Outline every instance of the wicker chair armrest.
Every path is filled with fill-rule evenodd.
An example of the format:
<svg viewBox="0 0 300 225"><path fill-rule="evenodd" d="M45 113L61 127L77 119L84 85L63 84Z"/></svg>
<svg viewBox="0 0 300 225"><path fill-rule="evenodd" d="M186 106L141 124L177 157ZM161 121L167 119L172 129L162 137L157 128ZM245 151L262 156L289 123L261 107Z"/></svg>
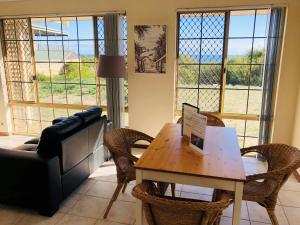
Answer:
<svg viewBox="0 0 300 225"><path fill-rule="evenodd" d="M143 144L133 144L132 148L133 147L134 148L147 149L149 145Z"/></svg>
<svg viewBox="0 0 300 225"><path fill-rule="evenodd" d="M150 143L154 140L154 138L144 133L137 131L131 131L131 135L130 133L127 137L128 138L127 140L130 147L134 147L137 146L139 148L146 148L149 146L142 144L136 144L137 141L146 141Z"/></svg>
<svg viewBox="0 0 300 225"><path fill-rule="evenodd" d="M122 147L124 146L109 146L109 149L114 151L113 152L113 153L118 155L121 156L125 157L133 161L134 162L138 161L138 158L135 156L126 151L121 151L120 149L124 148Z"/></svg>
<svg viewBox="0 0 300 225"><path fill-rule="evenodd" d="M250 146L252 147L248 147L240 149L241 154L242 156L248 153L253 152L259 152L260 146Z"/></svg>
<svg viewBox="0 0 300 225"><path fill-rule="evenodd" d="M260 173L258 174L248 175L246 178L247 181L254 181L268 179L272 178L271 174L269 173Z"/></svg>

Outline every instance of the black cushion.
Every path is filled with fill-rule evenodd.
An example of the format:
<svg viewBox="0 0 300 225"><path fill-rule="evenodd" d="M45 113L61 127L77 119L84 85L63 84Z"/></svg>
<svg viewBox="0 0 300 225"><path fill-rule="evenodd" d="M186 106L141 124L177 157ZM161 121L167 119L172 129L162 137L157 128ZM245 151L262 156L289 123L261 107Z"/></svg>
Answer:
<svg viewBox="0 0 300 225"><path fill-rule="evenodd" d="M61 121L61 122L56 123L53 125L44 129L42 133L42 137L44 132L47 132L52 131L49 133L56 133L56 134L61 136L67 134L77 128L81 126L82 125L82 121L79 117L75 116L71 116L66 119Z"/></svg>
<svg viewBox="0 0 300 225"><path fill-rule="evenodd" d="M52 126L53 125L67 119L69 117L57 117L59 118L55 118L52 122Z"/></svg>
<svg viewBox="0 0 300 225"><path fill-rule="evenodd" d="M93 106L88 109L82 112L74 114L74 116L76 116L80 117L83 121L85 123L87 123L96 119L100 118L100 117L102 113L102 109L100 107L96 106Z"/></svg>

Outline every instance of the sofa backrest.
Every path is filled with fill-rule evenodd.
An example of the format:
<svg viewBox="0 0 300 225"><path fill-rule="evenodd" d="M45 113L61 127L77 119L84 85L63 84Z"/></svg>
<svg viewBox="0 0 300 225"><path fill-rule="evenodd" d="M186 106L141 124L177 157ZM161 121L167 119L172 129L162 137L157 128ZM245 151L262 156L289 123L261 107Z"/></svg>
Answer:
<svg viewBox="0 0 300 225"><path fill-rule="evenodd" d="M91 153L103 143L103 134L106 124L106 116L101 116L101 109L94 107L90 110L87 110L69 117L43 130L38 147L38 152L42 154L53 155L58 155L60 159L61 169L61 173L64 174L90 155Z"/></svg>

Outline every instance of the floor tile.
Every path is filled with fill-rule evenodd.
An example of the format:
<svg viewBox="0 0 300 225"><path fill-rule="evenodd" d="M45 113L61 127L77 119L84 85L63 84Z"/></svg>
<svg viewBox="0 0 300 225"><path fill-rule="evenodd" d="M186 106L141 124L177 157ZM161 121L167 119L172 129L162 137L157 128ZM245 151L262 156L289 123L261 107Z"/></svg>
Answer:
<svg viewBox="0 0 300 225"><path fill-rule="evenodd" d="M131 191L132 193L132 190L135 185L134 186L133 182L129 184L128 184L124 193L120 192L119 196L118 196L117 200L123 201L127 201L134 202L136 201L136 198L132 196Z"/></svg>
<svg viewBox="0 0 300 225"><path fill-rule="evenodd" d="M270 219L267 212L265 208L254 202L249 202L248 200L247 204L249 213L250 220L256 222L271 223ZM282 207L278 205L277 204L275 211L276 216L280 225L289 225L286 217Z"/></svg>
<svg viewBox="0 0 300 225"><path fill-rule="evenodd" d="M96 180L92 179L88 178L90 179L85 180L73 193L86 194L86 193L90 188L92 185L96 183Z"/></svg>
<svg viewBox="0 0 300 225"><path fill-rule="evenodd" d="M169 189L168 188L165 194L167 196L172 196L172 191ZM180 197L180 193L182 192L175 190L175 197Z"/></svg>
<svg viewBox="0 0 300 225"><path fill-rule="evenodd" d="M241 215L241 219L248 220L249 220L248 209L247 210L247 205L245 201L242 201ZM223 211L223 215L228 217L232 217L233 215L233 204L230 205L230 206Z"/></svg>
<svg viewBox="0 0 300 225"><path fill-rule="evenodd" d="M201 200L206 201L210 201L212 200L212 196L208 195L197 194L195 193L185 192L181 192L180 195L180 197L184 198L193 199Z"/></svg>
<svg viewBox="0 0 300 225"><path fill-rule="evenodd" d="M107 199L90 196L83 196L68 213L74 215L87 217L94 218L98 219L99 218L103 215L106 208L108 204L109 200Z"/></svg>
<svg viewBox="0 0 300 225"><path fill-rule="evenodd" d="M255 222L251 221L251 225L271 225L271 223L267 223ZM280 223L279 225L281 225Z"/></svg>
<svg viewBox="0 0 300 225"><path fill-rule="evenodd" d="M93 173L93 174L89 177L97 180L104 181L117 182L116 170L116 166L115 165L110 163L111 164L107 164L103 166L102 166Z"/></svg>
<svg viewBox="0 0 300 225"><path fill-rule="evenodd" d="M300 223L300 208L287 207L283 207L289 223L289 225L299 225Z"/></svg>
<svg viewBox="0 0 300 225"><path fill-rule="evenodd" d="M33 215L28 214L21 218L15 225L53 225L58 223L62 219L65 214L61 213L55 213L52 217L42 216L38 214L31 214Z"/></svg>
<svg viewBox="0 0 300 225"><path fill-rule="evenodd" d="M133 224L135 220L136 204L131 202L119 201L115 201L108 215L107 220L121 223L128 224Z"/></svg>
<svg viewBox="0 0 300 225"><path fill-rule="evenodd" d="M59 223L56 224L59 225L94 225L96 223L96 219L89 218L77 216L71 215L65 215Z"/></svg>
<svg viewBox="0 0 300 225"><path fill-rule="evenodd" d="M187 185L183 185L183 186L181 190L181 191L186 192L188 192L200 194L212 195L213 194L213 190L214 189L210 188L195 186Z"/></svg>
<svg viewBox="0 0 300 225"><path fill-rule="evenodd" d="M232 218L228 217L221 217L220 225L232 225ZM249 223L251 222L246 220L241 220L240 223L240 225L253 225Z"/></svg>
<svg viewBox="0 0 300 225"><path fill-rule="evenodd" d="M300 183L298 182L294 176L295 175L291 175L284 185L281 188L281 190L295 191L299 191L300 193Z"/></svg>
<svg viewBox="0 0 300 225"><path fill-rule="evenodd" d="M0 208L0 225L8 225L17 223L24 215L24 214L17 210L18 209L6 208Z"/></svg>
<svg viewBox="0 0 300 225"><path fill-rule="evenodd" d="M59 212L63 213L67 213L79 200L80 199L83 197L83 194L74 193L72 194L60 204Z"/></svg>
<svg viewBox="0 0 300 225"><path fill-rule="evenodd" d="M278 197L280 201L280 204L284 206L300 207L300 192L295 191L291 191L281 190L279 193L279 197Z"/></svg>
<svg viewBox="0 0 300 225"><path fill-rule="evenodd" d="M88 195L100 197L111 199L112 196L117 186L117 183L111 182L100 181L96 181L89 189L86 194Z"/></svg>
<svg viewBox="0 0 300 225"><path fill-rule="evenodd" d="M101 219L97 221L95 225L124 225L124 224L112 221L104 220Z"/></svg>

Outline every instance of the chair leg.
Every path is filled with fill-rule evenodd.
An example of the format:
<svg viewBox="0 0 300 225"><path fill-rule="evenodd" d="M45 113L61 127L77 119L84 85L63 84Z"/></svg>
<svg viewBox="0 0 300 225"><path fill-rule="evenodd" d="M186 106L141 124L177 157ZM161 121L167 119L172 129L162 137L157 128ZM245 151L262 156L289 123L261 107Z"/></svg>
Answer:
<svg viewBox="0 0 300 225"><path fill-rule="evenodd" d="M175 183L171 183L171 187L172 197L175 197L175 192L176 184Z"/></svg>
<svg viewBox="0 0 300 225"><path fill-rule="evenodd" d="M272 225L279 225L277 218L275 214L275 210L274 209L270 210L272 209L267 209L268 214L272 223Z"/></svg>
<svg viewBox="0 0 300 225"><path fill-rule="evenodd" d="M124 193L126 189L128 182L125 182L122 190L122 193Z"/></svg>
<svg viewBox="0 0 300 225"><path fill-rule="evenodd" d="M113 203L117 198L119 194L120 190L121 192L122 186L125 184L123 183L118 183L118 184L112 197L107 207L104 215L103 218L106 219L109 212L111 208Z"/></svg>

